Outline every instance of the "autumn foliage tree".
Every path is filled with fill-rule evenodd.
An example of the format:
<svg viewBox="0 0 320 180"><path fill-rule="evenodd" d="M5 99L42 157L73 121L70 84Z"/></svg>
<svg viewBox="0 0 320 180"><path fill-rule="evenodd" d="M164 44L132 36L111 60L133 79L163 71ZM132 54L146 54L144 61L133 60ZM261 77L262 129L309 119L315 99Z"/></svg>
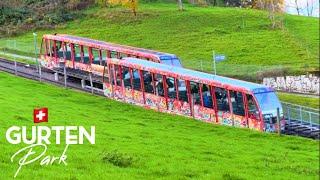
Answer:
<svg viewBox="0 0 320 180"><path fill-rule="evenodd" d="M104 6L115 5L120 5L128 8L132 10L132 12L134 15L135 17L137 14L138 0L96 0L97 3Z"/></svg>

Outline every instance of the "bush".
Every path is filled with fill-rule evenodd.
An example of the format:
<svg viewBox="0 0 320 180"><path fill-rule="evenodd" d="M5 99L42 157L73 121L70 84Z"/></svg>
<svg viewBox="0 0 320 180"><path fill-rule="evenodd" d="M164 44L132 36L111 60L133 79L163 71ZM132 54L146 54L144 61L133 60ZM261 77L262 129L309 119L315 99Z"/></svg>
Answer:
<svg viewBox="0 0 320 180"><path fill-rule="evenodd" d="M110 163L116 166L121 167L129 167L133 162L133 157L130 156L119 152L117 151L112 151L114 152L109 152L105 154L104 155L102 159L105 162Z"/></svg>
<svg viewBox="0 0 320 180"><path fill-rule="evenodd" d="M86 8L95 2L92 0L59 0L55 1L49 0L2 0L0 3L0 37L5 36L9 36L17 34L32 29L47 27L55 27L55 25L68 21L73 20L81 14L79 10Z"/></svg>

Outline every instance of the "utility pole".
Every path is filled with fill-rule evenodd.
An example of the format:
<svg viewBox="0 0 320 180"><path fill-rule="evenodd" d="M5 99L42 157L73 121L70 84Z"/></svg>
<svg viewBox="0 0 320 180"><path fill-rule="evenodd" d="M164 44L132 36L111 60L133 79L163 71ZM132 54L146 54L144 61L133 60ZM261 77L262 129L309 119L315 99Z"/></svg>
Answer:
<svg viewBox="0 0 320 180"><path fill-rule="evenodd" d="M216 75L216 64L215 55L215 51L213 51L213 63L214 75Z"/></svg>
<svg viewBox="0 0 320 180"><path fill-rule="evenodd" d="M34 44L35 58L37 66L39 65L37 55L37 34L35 33L33 33L34 39Z"/></svg>
<svg viewBox="0 0 320 180"><path fill-rule="evenodd" d="M37 35L34 31L33 35L34 37L34 47L35 53L36 67L37 71L38 69L39 77L39 78L40 83L42 78L41 75L42 77L41 72L41 67L39 61L38 63L38 59L37 55L38 57L37 50Z"/></svg>
<svg viewBox="0 0 320 180"><path fill-rule="evenodd" d="M14 60L15 70L15 75L17 75L17 67L16 56L14 56ZM16 50L16 40L13 41L14 45L14 50Z"/></svg>
<svg viewBox="0 0 320 180"><path fill-rule="evenodd" d="M278 106L277 111L277 118L278 132L279 137L281 134L281 124L280 120L281 122L280 117L280 109Z"/></svg>

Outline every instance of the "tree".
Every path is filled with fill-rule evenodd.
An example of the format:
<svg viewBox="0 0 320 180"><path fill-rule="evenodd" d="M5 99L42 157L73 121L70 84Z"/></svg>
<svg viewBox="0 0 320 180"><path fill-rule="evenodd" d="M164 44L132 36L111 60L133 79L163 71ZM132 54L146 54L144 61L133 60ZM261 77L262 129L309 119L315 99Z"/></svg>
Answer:
<svg viewBox="0 0 320 180"><path fill-rule="evenodd" d="M97 0L96 2L99 4L104 4L106 6L110 4L111 5L120 5L128 8L131 9L135 17L137 14L138 0Z"/></svg>
<svg viewBox="0 0 320 180"><path fill-rule="evenodd" d="M255 8L266 10L269 12L269 16L268 16L271 22L272 26L273 29L277 27L282 26L282 20L280 16L284 11L284 0L254 0L253 5L254 9Z"/></svg>
<svg viewBox="0 0 320 180"><path fill-rule="evenodd" d="M307 0L306 3L306 7L308 16L312 16L313 14L314 7L315 1L313 0Z"/></svg>

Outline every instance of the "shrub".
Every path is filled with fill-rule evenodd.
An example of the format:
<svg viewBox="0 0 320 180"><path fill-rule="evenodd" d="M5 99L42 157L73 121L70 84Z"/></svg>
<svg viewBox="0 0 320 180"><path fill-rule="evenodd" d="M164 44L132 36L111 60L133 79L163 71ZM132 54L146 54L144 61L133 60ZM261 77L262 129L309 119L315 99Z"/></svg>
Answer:
<svg viewBox="0 0 320 180"><path fill-rule="evenodd" d="M105 153L102 159L105 162L110 163L116 166L121 167L129 167L133 162L133 157L130 156L119 152L117 151L113 151L111 152Z"/></svg>
<svg viewBox="0 0 320 180"><path fill-rule="evenodd" d="M75 19L77 17L81 14L79 10L86 8L95 2L92 0L59 0L55 1L49 0L2 0L0 3L0 37L5 36L9 36L17 34L27 30L40 28L47 27L53 27L58 24Z"/></svg>

